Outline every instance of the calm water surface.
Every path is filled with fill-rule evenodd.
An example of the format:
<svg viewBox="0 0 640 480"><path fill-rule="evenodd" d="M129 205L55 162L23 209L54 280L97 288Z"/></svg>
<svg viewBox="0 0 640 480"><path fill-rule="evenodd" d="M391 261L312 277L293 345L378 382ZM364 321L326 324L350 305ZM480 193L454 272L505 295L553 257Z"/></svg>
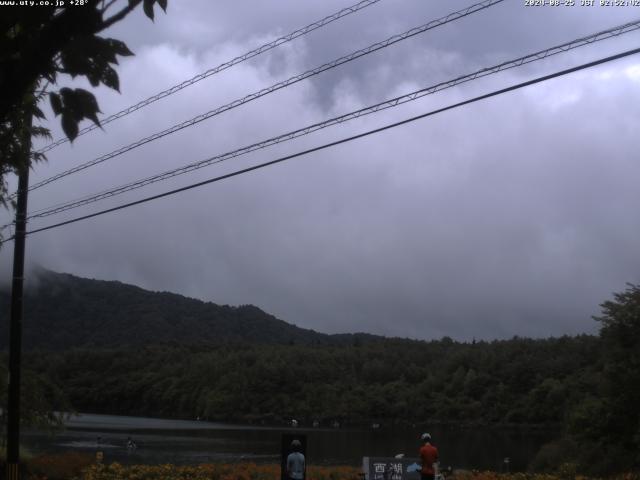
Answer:
<svg viewBox="0 0 640 480"><path fill-rule="evenodd" d="M22 442L34 453L76 451L91 453L102 450L106 462L195 464L219 461L250 461L258 463L279 463L281 434L286 433L298 433L307 435L307 456L310 464L336 464L361 465L363 456L393 456L399 453L415 457L419 446L417 439L422 432L415 429L382 429L284 428L257 427L206 422L88 414L81 414L70 419L65 430L52 437L40 432L27 431L22 434ZM511 471L524 470L539 448L553 437L553 432L524 429L450 428L436 427L429 430L440 451L441 465L455 468L504 470L504 458L509 457ZM128 435L136 441L137 449L129 454L125 446Z"/></svg>

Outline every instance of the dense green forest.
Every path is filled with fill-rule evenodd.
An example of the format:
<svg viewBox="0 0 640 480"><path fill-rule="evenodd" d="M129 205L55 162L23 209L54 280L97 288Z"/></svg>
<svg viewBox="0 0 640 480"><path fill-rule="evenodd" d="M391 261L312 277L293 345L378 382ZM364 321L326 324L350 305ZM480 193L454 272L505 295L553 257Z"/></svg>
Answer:
<svg viewBox="0 0 640 480"><path fill-rule="evenodd" d="M42 270L31 273L26 284L23 330L24 349L63 350L76 347L98 348L107 347L136 347L173 341L188 345L236 342L279 344L295 343L314 344L331 344L350 343L355 335L327 335L287 323L251 305L237 306L219 305L165 292L153 292L119 282L94 280ZM0 349L7 349L8 322L0 322ZM0 312L8 313L10 304L8 291L0 291ZM363 339L375 337L357 333L356 337Z"/></svg>
<svg viewBox="0 0 640 480"><path fill-rule="evenodd" d="M634 285L603 304L600 335L538 339L513 338L509 340L460 343L447 338L429 342L378 337L364 334L330 336L289 325L253 307L221 307L170 294L149 292L114 282L99 282L52 274L57 283L31 291L28 333L34 346L24 357L25 377L28 381L27 418L47 421L48 412L73 409L77 411L255 423L282 424L293 418L309 426L314 420L326 425L336 420L345 425L380 423L385 427L401 424L495 425L500 424L557 426L561 436L542 449L534 464L544 470L570 461L585 471L600 473L640 468L640 288ZM66 328L78 328L60 335L51 332L52 349L41 347L52 318ZM80 322L97 324L89 315L108 303L110 315L97 319L98 328L80 327ZM211 328L217 334L190 340L192 333L179 333L186 323L199 332ZM243 326L227 337L220 326L236 321ZM154 315L162 318L163 337L153 325ZM51 308L47 327L37 324ZM137 337L114 347L123 336ZM144 296L149 298L150 312L144 311ZM6 385L1 384L0 397L5 397ZM86 335L97 329L99 336ZM121 313L134 305L133 312ZM121 300L125 306L112 306Z"/></svg>
<svg viewBox="0 0 640 480"><path fill-rule="evenodd" d="M78 350L56 353L33 353L24 360L30 368L64 386L72 405L80 411L207 419L229 421L261 421L281 423L293 417L309 425L314 419L326 423L335 420L345 423L410 423L437 422L545 424L562 422L568 405L576 402L598 384L598 340L593 336L545 340L514 340L488 343L462 344L447 340L427 343L403 340L381 340L344 346L283 346L240 344L229 346L192 347L175 345L155 346L132 350Z"/></svg>

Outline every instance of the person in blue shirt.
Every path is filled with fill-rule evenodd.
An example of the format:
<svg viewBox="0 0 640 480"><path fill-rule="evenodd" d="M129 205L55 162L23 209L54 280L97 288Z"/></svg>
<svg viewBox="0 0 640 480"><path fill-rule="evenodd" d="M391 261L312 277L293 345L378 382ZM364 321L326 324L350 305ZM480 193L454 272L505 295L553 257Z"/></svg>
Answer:
<svg viewBox="0 0 640 480"><path fill-rule="evenodd" d="M305 474L305 458L301 451L302 446L300 440L294 439L291 444L291 448L292 452L287 456L286 467L287 478L290 480L304 480Z"/></svg>

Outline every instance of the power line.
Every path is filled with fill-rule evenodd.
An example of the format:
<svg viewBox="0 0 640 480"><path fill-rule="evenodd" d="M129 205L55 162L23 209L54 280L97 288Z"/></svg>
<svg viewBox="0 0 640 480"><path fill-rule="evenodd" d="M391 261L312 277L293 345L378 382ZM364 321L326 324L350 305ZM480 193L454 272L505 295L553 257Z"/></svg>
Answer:
<svg viewBox="0 0 640 480"><path fill-rule="evenodd" d="M62 178L123 154L150 142L184 129L227 111L281 89L292 85L303 80L339 66L414 36L488 8L505 0L485 0L461 10L457 11L418 27L413 28L401 34L395 35L383 41L376 43L335 60L248 95L242 98L178 124L109 153L48 178L32 185L29 190L34 190Z"/></svg>
<svg viewBox="0 0 640 480"><path fill-rule="evenodd" d="M311 125L247 146L142 179L95 194L42 209L31 214L27 219L41 218L83 206L180 175L234 158L264 148L300 137L331 126L344 123L357 118L401 105L454 86L503 71L547 58L554 55L640 29L640 19L621 25L512 60L443 82L403 95L336 117Z"/></svg>
<svg viewBox="0 0 640 480"><path fill-rule="evenodd" d="M113 212L203 186L289 160L378 133L431 116L466 105L473 103L542 82L629 56L640 53L640 47L631 50L597 60L520 83L438 109L378 128L286 156L270 161L176 189L117 206L97 212L47 226L28 231L27 234L32 234L56 228L73 223ZM14 239L11 237L1 243Z"/></svg>
<svg viewBox="0 0 640 480"><path fill-rule="evenodd" d="M339 19L377 3L382 0L363 0L358 3L346 8L268 43L262 45L244 54L232 59L169 88L116 113L100 120L102 126L121 118L192 85L204 79L275 48L331 23ZM40 149L38 153L43 153L69 141L66 136L51 143ZM78 137L98 128L94 123L78 131Z"/></svg>

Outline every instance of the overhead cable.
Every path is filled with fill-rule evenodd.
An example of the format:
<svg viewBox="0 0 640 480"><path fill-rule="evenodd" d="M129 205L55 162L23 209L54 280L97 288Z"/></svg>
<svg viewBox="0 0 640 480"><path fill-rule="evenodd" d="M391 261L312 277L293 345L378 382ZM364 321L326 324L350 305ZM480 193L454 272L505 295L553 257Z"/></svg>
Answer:
<svg viewBox="0 0 640 480"><path fill-rule="evenodd" d="M169 96L202 80L275 48L351 14L377 3L382 0L363 0L355 4L288 34L256 48L182 82L109 116L100 120L100 124L103 126L113 121L128 115L161 99ZM67 137L63 137L41 148L38 153L43 153L69 141ZM78 131L78 137L99 128L97 124L92 124Z"/></svg>
<svg viewBox="0 0 640 480"><path fill-rule="evenodd" d="M450 110L542 82L629 56L640 53L640 47L597 60L520 83L438 109L394 123L309 149L223 175L179 188L107 209L29 231L25 234L32 234L49 230L131 207L223 180L280 163L289 160L375 134L431 116ZM11 237L1 243L11 240L15 237Z"/></svg>
<svg viewBox="0 0 640 480"><path fill-rule="evenodd" d="M132 182L95 194L41 209L30 214L27 219L41 218L83 206L161 181L234 158L280 143L294 139L337 124L341 124L354 119L394 107L455 86L480 78L547 58L554 55L640 29L640 18L638 20L621 25L584 37L492 66L406 94L339 116L317 123L274 137L193 163Z"/></svg>
<svg viewBox="0 0 640 480"><path fill-rule="evenodd" d="M413 28L403 33L395 35L383 41L376 43L335 60L282 81L227 104L161 131L104 155L48 178L32 185L29 190L34 190L72 174L83 170L123 154L148 143L199 123L212 117L296 83L359 58L435 28L488 8L505 0L485 0L461 10L457 11L418 27Z"/></svg>

